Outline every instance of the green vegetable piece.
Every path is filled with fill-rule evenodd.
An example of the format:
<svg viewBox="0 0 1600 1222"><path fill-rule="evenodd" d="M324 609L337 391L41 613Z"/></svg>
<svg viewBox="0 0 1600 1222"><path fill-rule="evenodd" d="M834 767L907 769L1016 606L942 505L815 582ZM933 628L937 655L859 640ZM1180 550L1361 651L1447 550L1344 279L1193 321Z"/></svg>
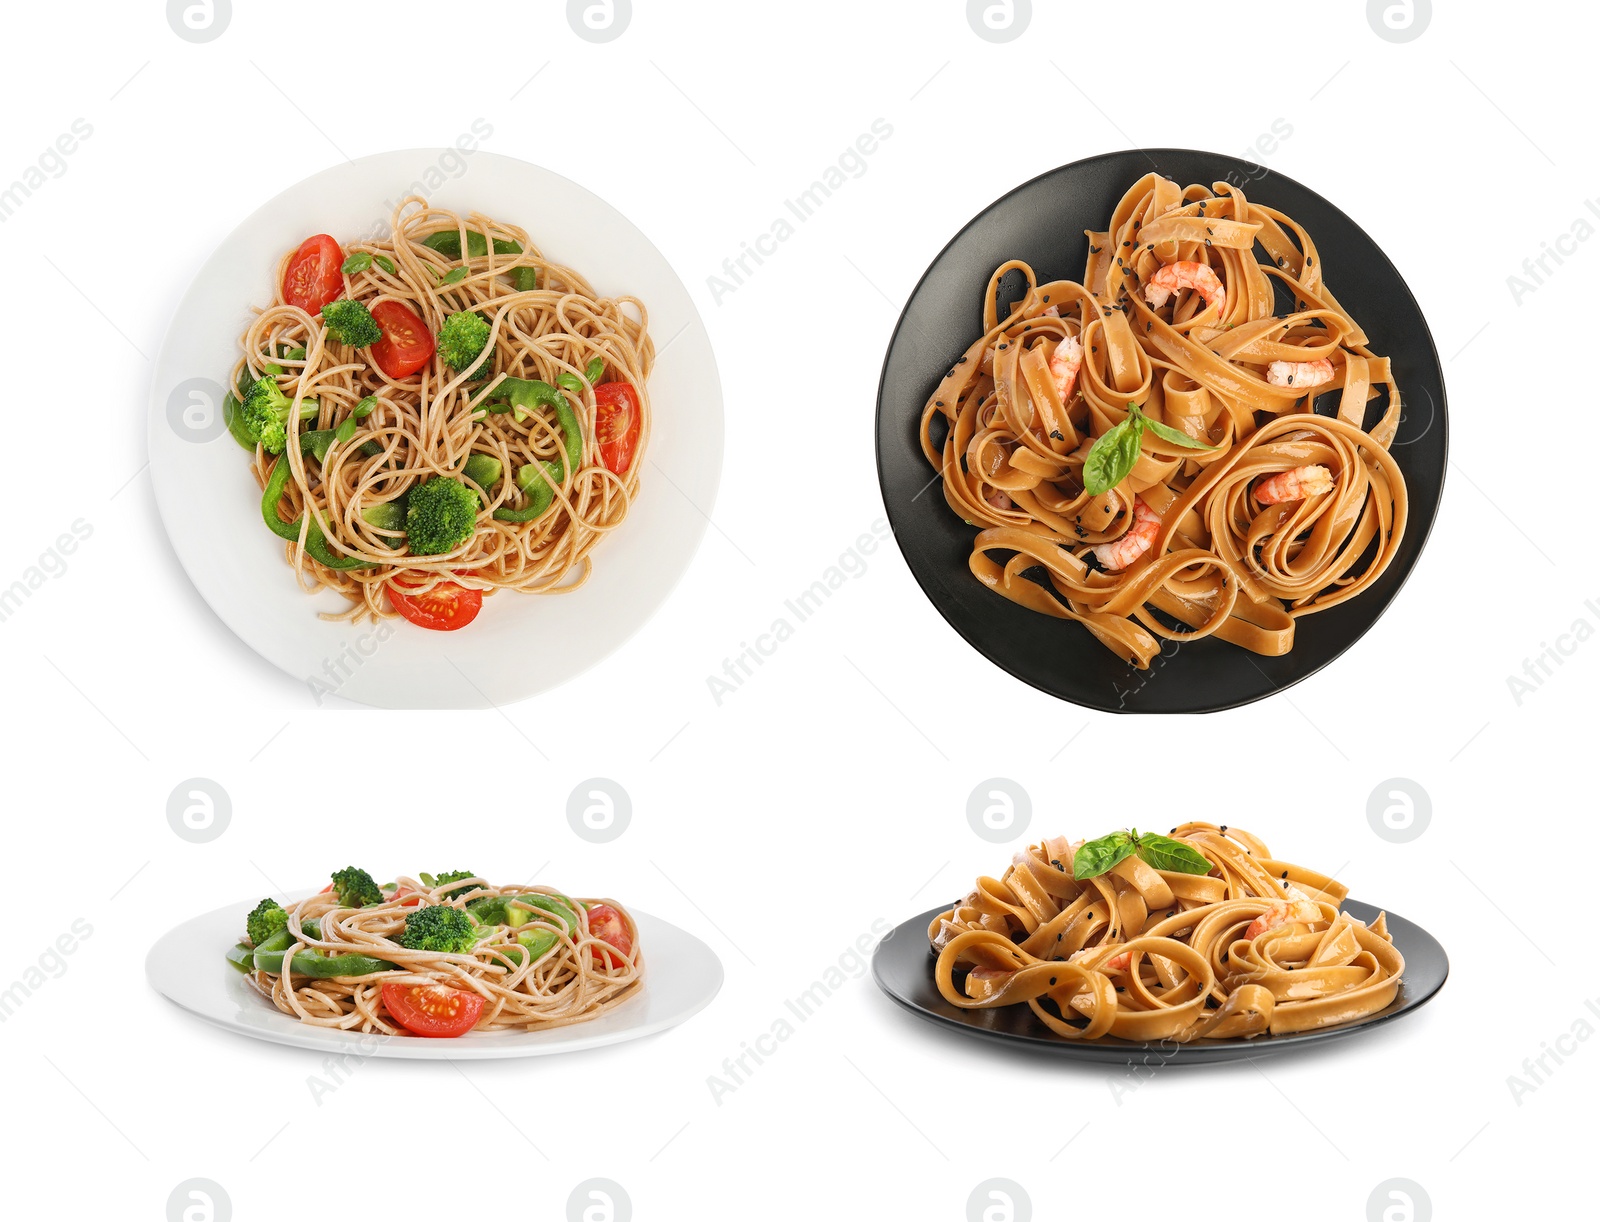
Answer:
<svg viewBox="0 0 1600 1222"><path fill-rule="evenodd" d="M439 283L440 287L456 284L465 279L469 273L469 269L464 266L452 270L440 278Z"/></svg>
<svg viewBox="0 0 1600 1222"><path fill-rule="evenodd" d="M226 958L229 964L241 973L248 974L253 968L254 948L246 941L241 941L226 951Z"/></svg>
<svg viewBox="0 0 1600 1222"><path fill-rule="evenodd" d="M269 528L278 536L289 541L298 541L300 534L300 518L288 523L279 516L278 505L286 489L291 473L288 458L280 458L269 475L262 497L261 507L263 518Z"/></svg>
<svg viewBox="0 0 1600 1222"><path fill-rule="evenodd" d="M462 475L468 480L478 485L487 497L501 478L503 467L499 459L487 454L473 453L467 459L462 470Z"/></svg>
<svg viewBox="0 0 1600 1222"><path fill-rule="evenodd" d="M511 283L515 291L520 292L535 291L538 287L538 278L537 269L525 266L520 266L513 269L510 274Z"/></svg>
<svg viewBox="0 0 1600 1222"><path fill-rule="evenodd" d="M378 398L374 395L369 395L362 399L352 411L352 418L360 420L371 414L378 404Z"/></svg>
<svg viewBox="0 0 1600 1222"><path fill-rule="evenodd" d="M302 951L294 955L291 962L291 973L319 979L363 977L384 971L398 970L394 963L364 955L351 953L336 955L315 951Z"/></svg>
<svg viewBox="0 0 1600 1222"><path fill-rule="evenodd" d="M561 463L548 461L520 466L515 477L518 486L528 499L528 503L521 509L502 506L494 511L493 516L496 520L519 523L536 520L548 510L554 499L554 493L562 478Z"/></svg>
<svg viewBox="0 0 1600 1222"><path fill-rule="evenodd" d="M1073 876L1075 880L1082 881L1107 873L1135 853L1137 846L1134 837L1125 831L1118 831L1084 844L1075 852L1073 864Z"/></svg>
<svg viewBox="0 0 1600 1222"><path fill-rule="evenodd" d="M605 372L605 360L600 357L595 357L588 362L585 371L585 377L592 384L596 384Z"/></svg>
<svg viewBox="0 0 1600 1222"><path fill-rule="evenodd" d="M246 934L252 944L258 946L267 941L275 934L288 926L288 912L273 899L264 897L246 918Z"/></svg>
<svg viewBox="0 0 1600 1222"><path fill-rule="evenodd" d="M1128 416L1097 439L1086 456L1083 471L1085 489L1092 495L1101 495L1113 488L1128 476L1139 458L1141 429L1140 418L1130 412Z"/></svg>
<svg viewBox="0 0 1600 1222"><path fill-rule="evenodd" d="M557 376L558 385L580 396L589 388L584 380L568 372L564 371Z"/></svg>
<svg viewBox="0 0 1600 1222"><path fill-rule="evenodd" d="M313 430L300 434L300 446L302 454L311 454L320 463L325 461L327 453L335 439L335 430Z"/></svg>
<svg viewBox="0 0 1600 1222"><path fill-rule="evenodd" d="M382 331L365 305L352 299L341 299L329 303L323 307L321 314L325 326L330 334L340 343L353 347L366 347L379 341L382 337Z"/></svg>
<svg viewBox="0 0 1600 1222"><path fill-rule="evenodd" d="M393 261L386 256L379 254L374 257L377 264L381 269L390 275L396 274L396 267Z"/></svg>
<svg viewBox="0 0 1600 1222"><path fill-rule="evenodd" d="M334 432L334 439L336 443L343 444L352 440L357 430L358 425L356 419L352 416L342 421Z"/></svg>
<svg viewBox="0 0 1600 1222"><path fill-rule="evenodd" d="M381 903L385 900L382 891L369 873L364 870L351 866L334 872L331 878L334 892L342 907L357 908Z"/></svg>
<svg viewBox="0 0 1600 1222"><path fill-rule="evenodd" d="M1154 869L1180 873L1202 875L1210 873L1213 867L1209 860L1190 846L1172 838L1152 833L1140 833L1136 830L1119 831L1081 845L1074 856L1073 878L1080 881L1103 875L1134 854Z"/></svg>
<svg viewBox="0 0 1600 1222"><path fill-rule="evenodd" d="M1137 851L1140 858L1154 869L1178 873L1202 875L1211 873L1212 862L1192 846L1166 836L1152 833L1146 833L1138 837L1139 842Z"/></svg>
<svg viewBox="0 0 1600 1222"><path fill-rule="evenodd" d="M463 954L468 952L477 941L476 927L472 917L463 909L447 905L426 905L413 910L406 918L405 927L397 940L405 948L447 954Z"/></svg>
<svg viewBox="0 0 1600 1222"><path fill-rule="evenodd" d="M1176 429L1147 417L1136 403L1129 402L1127 406L1127 417L1096 440L1085 459L1084 468L1084 487L1092 495L1101 495L1121 482L1132 470L1138 459L1143 432L1148 429L1159 438L1171 444L1186 448L1209 451L1219 447L1199 441Z"/></svg>
<svg viewBox="0 0 1600 1222"><path fill-rule="evenodd" d="M405 524L405 509L398 501L380 503L366 507L361 512L364 519L379 530L403 533Z"/></svg>
<svg viewBox="0 0 1600 1222"><path fill-rule="evenodd" d="M409 550L415 555L438 555L452 551L469 538L475 529L479 504L478 495L455 478L437 477L412 488L407 507L407 530Z"/></svg>
<svg viewBox="0 0 1600 1222"><path fill-rule="evenodd" d="M242 407L239 397L231 391L225 394L222 406L223 418L230 434L241 447L253 451L257 442L251 438L242 413Z"/></svg>
<svg viewBox="0 0 1600 1222"><path fill-rule="evenodd" d="M1136 414L1140 420L1143 428L1153 433L1159 438L1172 444L1187 448L1201 450L1213 450L1219 448L1206 442L1198 440L1179 430L1149 418L1137 406L1129 404L1130 412Z"/></svg>
<svg viewBox="0 0 1600 1222"><path fill-rule="evenodd" d="M282 353L282 359L300 361L304 361L307 356L307 350L303 347L293 347L288 349Z"/></svg>
<svg viewBox="0 0 1600 1222"><path fill-rule="evenodd" d="M492 353L489 360L482 360L491 331L490 323L474 311L461 311L450 314L441 327L437 340L437 350L447 364L459 371L472 370L473 378L481 378L493 371Z"/></svg>
<svg viewBox="0 0 1600 1222"><path fill-rule="evenodd" d="M374 261L374 256L368 252L355 252L348 256L342 265L341 270L345 275L354 275L366 270L371 267Z"/></svg>
<svg viewBox="0 0 1600 1222"><path fill-rule="evenodd" d="M420 879L429 887L437 887L461 880L478 878L477 874L469 871L452 871L435 876L424 872L419 875ZM466 895L480 888L476 886L455 888L445 894L447 899L455 899Z"/></svg>
<svg viewBox="0 0 1600 1222"><path fill-rule="evenodd" d="M461 259L461 244L460 231L456 229L438 231L423 239L422 245L452 259ZM483 233L467 230L468 257L478 257L488 253L488 244ZM493 243L495 254L522 254L522 247L515 241L496 238Z"/></svg>
<svg viewBox="0 0 1600 1222"><path fill-rule="evenodd" d="M270 371L254 382L242 402L240 412L240 430L269 453L281 454L287 444L287 423L294 406L278 386ZM298 401L298 413L301 419L313 418L319 411L318 400L313 398ZM280 367L268 365L268 370Z"/></svg>

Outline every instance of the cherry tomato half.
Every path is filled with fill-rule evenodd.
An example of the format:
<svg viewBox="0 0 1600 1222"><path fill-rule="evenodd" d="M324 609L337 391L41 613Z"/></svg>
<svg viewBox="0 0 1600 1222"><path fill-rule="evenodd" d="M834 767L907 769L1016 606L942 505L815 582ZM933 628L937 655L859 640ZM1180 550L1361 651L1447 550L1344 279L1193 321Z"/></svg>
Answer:
<svg viewBox="0 0 1600 1222"><path fill-rule="evenodd" d="M430 590L412 594L399 581L389 581L388 586L389 597L396 611L409 622L430 630L451 631L465 627L475 619L482 607L483 596L481 591L465 588L453 582L440 582Z"/></svg>
<svg viewBox="0 0 1600 1222"><path fill-rule="evenodd" d="M325 305L341 296L343 291L341 268L343 260L342 250L334 238L326 234L318 234L306 240L297 250L286 267L282 288L284 300L289 304L301 308L315 317Z"/></svg>
<svg viewBox="0 0 1600 1222"><path fill-rule="evenodd" d="M594 387L596 401L596 433L601 459L608 470L619 475L626 474L633 460L642 425L642 412L635 389L626 382L605 382Z"/></svg>
<svg viewBox="0 0 1600 1222"><path fill-rule="evenodd" d="M595 904L587 910L589 932L595 937L615 948L621 955L614 955L597 947L591 947L592 961L601 966L621 966L634 947L632 937L618 910L608 904Z"/></svg>
<svg viewBox="0 0 1600 1222"><path fill-rule="evenodd" d="M396 380L412 375L431 359L435 350L435 341L422 319L405 305L392 299L377 303L371 310L372 317L384 334L369 350L371 358L385 375Z"/></svg>
<svg viewBox="0 0 1600 1222"><path fill-rule="evenodd" d="M432 1038L453 1038L470 1031L477 1023L484 1005L484 998L475 992L450 988L439 984L425 985L395 982L382 985L382 1002L391 1017L401 1026L414 1035Z"/></svg>

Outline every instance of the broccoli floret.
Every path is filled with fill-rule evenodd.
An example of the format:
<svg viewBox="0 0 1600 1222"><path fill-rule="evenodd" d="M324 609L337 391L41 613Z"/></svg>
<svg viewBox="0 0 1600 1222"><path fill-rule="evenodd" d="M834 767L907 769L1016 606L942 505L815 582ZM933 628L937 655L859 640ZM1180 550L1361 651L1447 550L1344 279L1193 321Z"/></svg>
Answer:
<svg viewBox="0 0 1600 1222"><path fill-rule="evenodd" d="M448 954L462 954L468 952L477 942L477 928L473 919L466 911L446 905L431 905L418 908L407 916L404 930L398 938L400 944L409 949Z"/></svg>
<svg viewBox="0 0 1600 1222"><path fill-rule="evenodd" d="M273 454L282 454L287 444L287 424L293 405L279 387L271 374L265 374L252 384L241 405L240 416L247 436L260 443L267 452ZM299 416L307 420L318 412L318 401L314 398L299 400Z"/></svg>
<svg viewBox="0 0 1600 1222"><path fill-rule="evenodd" d="M426 873L421 873L419 877L427 885L431 887L438 887L460 880L479 877L473 872L467 871L454 871L433 875ZM475 887L459 887L445 893L446 899L455 899L465 895L479 888Z"/></svg>
<svg viewBox="0 0 1600 1222"><path fill-rule="evenodd" d="M274 934L288 926L288 912L272 898L264 898L247 917L247 936L252 946L260 946Z"/></svg>
<svg viewBox="0 0 1600 1222"><path fill-rule="evenodd" d="M409 551L415 555L435 555L450 552L472 535L480 505L477 494L458 480L450 477L438 477L412 488L409 495L406 522Z"/></svg>
<svg viewBox="0 0 1600 1222"><path fill-rule="evenodd" d="M477 313L468 310L449 315L440 330L437 341L438 352L448 365L459 371L467 370L477 363L471 374L474 379L483 378L493 371L492 353L481 361L491 330L490 324Z"/></svg>
<svg viewBox="0 0 1600 1222"><path fill-rule="evenodd" d="M332 876L333 889L342 907L355 908L384 902L383 892L369 873L361 869L351 866L335 872Z"/></svg>
<svg viewBox="0 0 1600 1222"><path fill-rule="evenodd" d="M364 347L376 343L382 336L381 329L363 303L350 299L341 299L329 303L323 307L321 314L325 326L338 342L353 347Z"/></svg>

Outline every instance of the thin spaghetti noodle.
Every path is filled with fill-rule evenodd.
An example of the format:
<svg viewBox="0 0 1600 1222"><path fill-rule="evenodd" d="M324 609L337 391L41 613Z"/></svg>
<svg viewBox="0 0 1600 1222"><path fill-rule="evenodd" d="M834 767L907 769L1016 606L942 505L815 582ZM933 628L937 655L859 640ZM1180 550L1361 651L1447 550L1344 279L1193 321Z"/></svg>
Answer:
<svg viewBox="0 0 1600 1222"><path fill-rule="evenodd" d="M1063 1038L1189 1041L1288 1033L1363 1020L1383 1010L1396 998L1405 962L1391 941L1383 913L1369 927L1339 908L1348 890L1329 876L1274 858L1263 841L1237 828L1193 822L1172 830L1174 839L1199 853L1211 867L1206 875L1158 869L1131 855L1100 876L1075 881L1072 862L1080 845L1053 837L1018 854L1002 879L983 877L963 901L934 919L929 930L937 986L948 1003L968 1010L1026 1004L1046 1027Z"/></svg>
<svg viewBox="0 0 1600 1222"><path fill-rule="evenodd" d="M622 523L635 496L651 423L646 384L655 357L644 305L633 297L601 298L579 273L545 258L523 230L476 213L463 217L409 196L395 210L389 240L347 244L342 295L373 311L392 301L407 307L435 336L451 314L473 311L489 322L493 377L475 380L436 355L413 374L390 378L364 348L346 346L311 312L286 302L283 287L246 330L232 380L243 389L267 372L291 400L316 399L314 420L289 412L287 447L279 458L257 445L252 470L264 490L276 463L288 463L289 477L277 511L282 522L296 522L284 551L303 588L338 590L352 605L323 618L364 620L397 614L389 595L397 585L417 600L451 582L472 591L567 592L584 583L597 541ZM458 478L471 455L497 461L503 477L484 489L470 537L442 554L415 555L400 527L375 523L366 512L382 504L400 505L415 485L443 475ZM514 412L484 408L507 378L536 381L560 390L581 425L581 463L563 471L564 442L557 411L549 404ZM601 380L627 383L638 396L637 446L619 474L606 460L606 413L596 404ZM529 494L512 475L545 466L560 473L550 508L532 521L503 521L497 511L525 509ZM320 460L304 448L307 434L341 427L349 434ZM340 562L371 561L368 566L334 569L313 555L319 542ZM282 287L293 253L280 262L274 282ZM424 243L440 233L457 240L441 249ZM356 409L371 396L376 399L359 418Z"/></svg>
<svg viewBox="0 0 1600 1222"><path fill-rule="evenodd" d="M1003 596L1042 614L1080 622L1105 646L1141 670L1170 641L1212 635L1262 655L1281 655L1293 648L1295 620L1355 597L1372 585L1393 560L1407 521L1406 481L1390 452L1402 402L1387 359L1370 350L1366 334L1328 289L1316 247L1305 228L1227 183L1184 187L1151 173L1125 193L1105 231L1091 231L1084 280L1039 284L1029 265L1013 260L996 269L984 294L983 333L941 379L921 415L921 443L954 512L979 529L968 564L977 579ZM1002 318L998 311L1003 279L1018 272L1027 290ZM1324 394L1338 396L1331 416L1316 411Z"/></svg>
<svg viewBox="0 0 1600 1222"><path fill-rule="evenodd" d="M361 956L367 965L379 960L382 968L354 977L317 978L292 969L274 973L253 966L246 975L252 986L283 1012L312 1025L393 1035L408 1033L384 1007L384 986L413 984L469 991L484 999L474 1030L540 1030L590 1020L633 997L642 986L644 970L635 920L615 900L575 900L545 887L493 887L478 879L456 880L436 887L402 876L389 899L362 907L346 907L334 893L320 893L289 906L287 929L302 931L277 949L286 965L302 954L324 957ZM466 910L478 900L546 896L558 904L533 910L521 926L485 925L483 938L465 954L410 949L400 942L408 917L427 905L448 905ZM596 934L590 915L598 904L615 911L626 930L626 954ZM530 953L529 934L541 939L548 948Z"/></svg>

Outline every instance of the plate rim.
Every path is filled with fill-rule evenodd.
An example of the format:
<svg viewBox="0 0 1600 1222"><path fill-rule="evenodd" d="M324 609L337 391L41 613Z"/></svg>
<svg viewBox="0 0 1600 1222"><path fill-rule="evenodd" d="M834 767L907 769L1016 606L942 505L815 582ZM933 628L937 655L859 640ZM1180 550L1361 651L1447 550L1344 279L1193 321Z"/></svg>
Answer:
<svg viewBox="0 0 1600 1222"><path fill-rule="evenodd" d="M403 698L383 699L380 692L363 692L359 684L345 683L329 694L362 707L392 709L480 709L521 703L564 688L620 651L657 617L679 590L704 546L725 476L727 418L722 376L706 320L679 270L650 235L608 198L575 179L525 158L479 146L468 153L469 165L499 162L531 169L604 206L643 240L679 289L688 315L680 336L701 341L708 388L697 395L712 407L713 427L707 430L711 449L708 485L691 504L699 511L686 516L690 544L679 568L663 586L648 613L579 669L551 685L486 698L469 679L465 691L445 700L420 690L407 690ZM437 160L456 146L422 146L380 149L343 162L329 162L277 190L231 225L227 233L195 262L177 298L150 366L143 437L151 473L151 492L166 545L184 577L207 611L236 639L277 673L302 686L308 678L268 653L269 645L241 631L237 615L226 612L191 570L188 556L178 545L172 523L179 510L176 489L168 488L164 496L156 451L165 446L166 404L160 399L161 378L181 320L207 267L242 234L271 216L279 198L324 175L346 173L369 163L394 158ZM318 606L307 600L308 613L315 622ZM241 297L241 307L248 309L252 301Z"/></svg>
<svg viewBox="0 0 1600 1222"><path fill-rule="evenodd" d="M196 914L169 927L149 944L143 963L145 986L183 1015L234 1036L317 1054L372 1056L389 1060L432 1062L440 1061L524 1059L582 1053L657 1036L688 1022L715 1002L727 980L722 960L704 939L674 923L632 906L628 910L639 923L655 928L658 939L665 931L688 942L714 969L714 979L692 1005L663 1020L557 1044L541 1045L533 1041L549 1032L510 1032L486 1033L506 1038L492 1042L465 1037L455 1040L406 1039L301 1025L260 998L263 1016L270 1022L281 1018L286 1025L255 1027L194 1007L161 988L153 965L163 948L193 926L227 917L236 919L253 901L243 900ZM218 952L218 980L231 983L230 971ZM314 889L291 892L294 901L314 893ZM549 1031L582 1031L582 1023ZM617 1010L644 995L642 989ZM374 1043L370 1049L360 1047L366 1040ZM518 1036L527 1037L528 1042L515 1042Z"/></svg>
<svg viewBox="0 0 1600 1222"><path fill-rule="evenodd" d="M901 923L880 939L872 956L872 977L880 992L904 1011L943 1031L975 1038L1021 1054L1028 1053L1085 1064L1143 1063L1154 1054L1165 1065L1213 1065L1262 1056L1318 1049L1336 1041L1381 1028L1426 1006L1443 990L1450 976L1450 959L1442 944L1423 926L1390 909L1347 897L1339 907L1351 905L1374 914L1381 911L1428 939L1443 964L1443 974L1422 995L1397 1006L1398 999L1379 1014L1361 1021L1271 1037L1166 1046L1164 1042L1133 1042L1110 1038L1093 1041L1076 1041L1039 1034L1022 1034L977 1026L948 1015L935 1013L896 992L884 981L881 966L886 948L907 931L915 934L915 941L925 944L927 924L951 905L940 905Z"/></svg>
<svg viewBox="0 0 1600 1222"><path fill-rule="evenodd" d="M1313 188L1280 171L1227 154L1177 146L1112 149L1052 167L1003 192L963 224L932 258L908 295L893 327L881 364L874 422L874 446L880 498L892 529L897 512L889 503L884 464L885 396L889 375L889 364L906 324L913 302L947 253L996 209L1024 191L1061 172L1136 153L1206 158L1237 166L1253 166L1319 199L1372 245L1403 290L1421 322L1421 335L1439 380L1438 426L1441 434L1439 486L1428 521L1417 543L1416 555L1382 603L1352 637L1327 659L1260 694L1221 701L1196 700L1158 709L1130 709L1107 700L1080 699L1053 691L1031 676L995 658L967 636L907 554L896 530L890 529L902 557L923 595L958 638L989 664L1051 698L1082 708L1121 715L1207 714L1231 710L1269 699L1294 687L1341 658L1374 628L1409 582L1433 535L1449 476L1449 444L1448 389L1436 343L1421 304L1386 250L1346 212Z"/></svg>

